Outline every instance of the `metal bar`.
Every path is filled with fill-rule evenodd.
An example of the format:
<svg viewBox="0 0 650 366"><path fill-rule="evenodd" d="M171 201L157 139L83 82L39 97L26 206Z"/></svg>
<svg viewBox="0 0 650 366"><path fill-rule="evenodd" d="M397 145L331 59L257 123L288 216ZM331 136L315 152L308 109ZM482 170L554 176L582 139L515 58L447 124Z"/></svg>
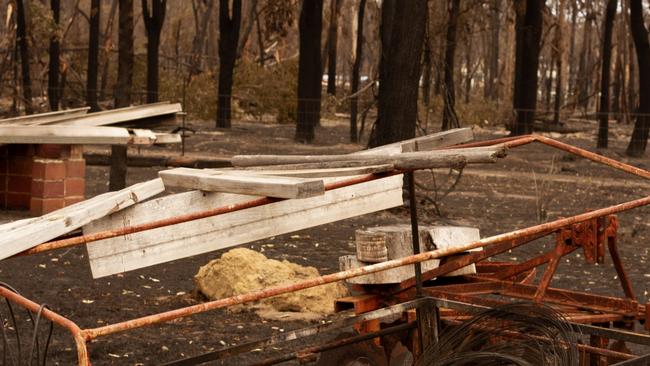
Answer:
<svg viewBox="0 0 650 366"><path fill-rule="evenodd" d="M547 262L554 256L554 252L549 252L539 256L530 259L524 262L506 268L494 274L493 277L499 280L505 280L531 269L539 266ZM576 246L566 246L563 251L563 255L569 254L579 248Z"/></svg>
<svg viewBox="0 0 650 366"><path fill-rule="evenodd" d="M394 333L415 328L416 328L416 325L411 323L405 323L375 332L360 335L338 340L322 345L309 347L300 351L292 352L288 354L262 361L258 363L254 363L255 366L263 366L276 364L298 358L304 358L311 355L351 344L358 343L375 338Z"/></svg>
<svg viewBox="0 0 650 366"><path fill-rule="evenodd" d="M90 361L85 337L83 336L83 332L77 324L46 307L41 308L41 304L38 304L7 288L3 286L0 286L0 295L8 300L25 308L34 313L41 312L41 315L52 322L65 328L71 333L75 342L77 350L78 365L83 366L90 366Z"/></svg>
<svg viewBox="0 0 650 366"><path fill-rule="evenodd" d="M281 198L264 197L244 202L193 213L168 218L132 226L128 226L112 230L108 230L86 235L52 241L36 246L15 256L35 254L43 252L92 242L163 227L214 216L264 205L285 200ZM366 182L391 175L400 174L402 172L394 172L380 175L370 174L359 177L325 185L325 190L327 191Z"/></svg>
<svg viewBox="0 0 650 366"><path fill-rule="evenodd" d="M508 148L512 148L522 146L536 141L546 145L593 161L646 179L650 179L650 172L643 169L632 166L598 154L540 135L524 135L517 137L511 137L475 142L447 147L445 149L450 149L474 147L489 146L499 144L503 144Z"/></svg>
<svg viewBox="0 0 650 366"><path fill-rule="evenodd" d="M617 240L615 236L612 236L607 238L608 249L619 278L622 287L627 298L632 299L636 299L632 285L630 280L623 266L621 258L618 249L617 244Z"/></svg>
<svg viewBox="0 0 650 366"><path fill-rule="evenodd" d="M187 362L206 362L234 356L257 348L270 346L278 343L301 339L317 334L351 326L360 322L377 319L379 319L431 303L426 297L376 310L359 315L353 316L337 321L287 332L264 339L250 342L236 346L203 354L195 357L191 357L165 364L169 366L174 365L178 366L192 364Z"/></svg>
<svg viewBox="0 0 650 366"><path fill-rule="evenodd" d="M86 339L93 339L101 336L171 320L197 313L258 300L265 298L296 291L384 270L468 251L472 249L504 242L526 236L535 235L595 218L620 212L645 205L650 204L650 196L570 217L564 218L530 227L482 239L478 241L454 248L439 249L358 268L312 278L288 285L283 285L255 291L231 297L208 302L112 324L101 327L84 330Z"/></svg>
<svg viewBox="0 0 650 366"><path fill-rule="evenodd" d="M556 246L550 257L545 271L536 292L535 293L533 298L534 302L540 302L544 296L546 291L550 284L557 269L560 260L565 253L566 249L565 241L561 234L556 236Z"/></svg>

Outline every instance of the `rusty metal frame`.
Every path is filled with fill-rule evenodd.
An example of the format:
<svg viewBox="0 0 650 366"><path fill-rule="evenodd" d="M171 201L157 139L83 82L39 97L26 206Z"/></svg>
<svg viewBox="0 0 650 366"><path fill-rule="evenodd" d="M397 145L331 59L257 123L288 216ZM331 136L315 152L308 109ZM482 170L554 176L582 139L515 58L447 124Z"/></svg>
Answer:
<svg viewBox="0 0 650 366"><path fill-rule="evenodd" d="M203 312L258 300L282 294L398 267L417 263L454 254L481 247L490 252L501 252L548 234L577 224L650 204L650 195L649 196L542 224L489 237L457 248L431 251L351 270L330 274L288 285L283 285L222 299L128 320L95 328L81 329L75 322L48 309L43 309L42 316L63 327L71 333L75 341L79 365L91 365L86 343L103 336L164 322ZM263 198L242 204L222 207L211 210L90 235L54 241L40 245L21 254L32 254L127 234L175 224L275 202L277 199ZM450 148L488 146L502 143L509 149L535 142L541 143L646 179L650 179L650 172L540 135L528 135L459 145ZM625 316L646 320L650 319L650 306L640 305L634 299L630 288L623 283L627 299L601 297L564 290L548 288L539 297L545 300L563 302L569 297L578 308L585 307L583 301L604 300L606 305L599 307L619 315L622 309ZM534 297L537 287L494 279L475 278L491 287L499 288L503 294ZM0 287L0 296L33 312L38 312L40 305L10 290ZM379 176L370 175L326 187L326 189L333 189L374 179ZM615 240L607 241L612 258L619 258ZM446 263L445 270L466 262L461 260ZM454 296L459 294L437 292L445 296ZM481 256L477 254L471 263L481 260ZM627 276L618 276L623 281L629 283ZM624 274L622 265L616 270ZM470 298L478 304L480 299ZM397 171L392 174L400 174L405 172ZM646 327L650 326L650 321L646 321ZM609 306L623 306L616 309ZM590 305L592 309L598 308Z"/></svg>

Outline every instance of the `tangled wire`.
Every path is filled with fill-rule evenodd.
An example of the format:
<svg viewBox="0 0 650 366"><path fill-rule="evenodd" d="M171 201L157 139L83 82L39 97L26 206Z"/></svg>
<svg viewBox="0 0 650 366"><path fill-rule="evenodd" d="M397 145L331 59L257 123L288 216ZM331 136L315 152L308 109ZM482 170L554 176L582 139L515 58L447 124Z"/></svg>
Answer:
<svg viewBox="0 0 650 366"><path fill-rule="evenodd" d="M579 357L576 345L577 339L573 330L560 313L548 306L534 303L512 303L482 312L469 320L448 328L440 337L438 341L427 347L416 364L418 366L479 365L496 366L508 365L527 366L544 365L571 366L579 364Z"/></svg>
<svg viewBox="0 0 650 366"><path fill-rule="evenodd" d="M31 342L26 349L27 353L23 354L24 349L20 330L16 315L9 300L5 298L8 309L9 315L11 322L6 325L4 314L0 311L0 320L2 320L1 332L3 346L2 365L11 365L15 366L39 364L46 366L47 354L53 331L53 324L51 321L44 346L41 359L41 349L38 334L39 326L41 322L43 310L49 307L45 304L41 304L35 315L30 311L26 311L33 326ZM18 291L6 283L0 282L0 286L18 294ZM12 340L10 336L7 332L7 328L14 331L15 339Z"/></svg>

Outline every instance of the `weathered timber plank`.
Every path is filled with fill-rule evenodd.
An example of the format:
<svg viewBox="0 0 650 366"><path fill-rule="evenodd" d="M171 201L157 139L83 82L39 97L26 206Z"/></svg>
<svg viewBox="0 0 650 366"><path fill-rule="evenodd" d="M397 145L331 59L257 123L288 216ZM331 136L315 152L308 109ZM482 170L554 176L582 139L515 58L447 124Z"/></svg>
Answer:
<svg viewBox="0 0 650 366"><path fill-rule="evenodd" d="M128 144L131 138L127 130L123 128L111 127L84 127L62 126L55 125L53 126L0 126L0 143L41 144L99 144L122 145Z"/></svg>
<svg viewBox="0 0 650 366"><path fill-rule="evenodd" d="M80 107L82 108L69 109L36 114L22 116L5 119L0 120L0 124L22 125L24 126L48 124L62 121L67 119L79 117L85 115L88 111L90 107Z"/></svg>
<svg viewBox="0 0 650 366"><path fill-rule="evenodd" d="M286 200L244 210L229 213L96 242L87 245L92 272L95 278L149 266L295 231L402 205L402 174L328 191L324 195L310 198ZM83 232L90 233L116 226L120 227L128 223L132 225L143 219L137 215L141 212L150 212L148 219L154 217L158 219L200 210L192 206L192 201L198 198L199 193L189 192L183 196L172 195L148 202L94 223L85 227ZM212 208L250 200L256 197L219 193L210 193L199 199Z"/></svg>
<svg viewBox="0 0 650 366"><path fill-rule="evenodd" d="M281 165L321 164L330 163L348 163L350 167L356 164L374 165L381 164L393 164L396 168L403 167L436 168L458 164L459 160L469 163L488 163L495 162L497 158L505 156L506 150L504 144L494 146L431 151L401 153L397 154L392 153L364 155L238 155L231 157L232 164L237 167L262 166L268 166L275 167Z"/></svg>
<svg viewBox="0 0 650 366"><path fill-rule="evenodd" d="M117 109L103 111L89 114L83 117L61 122L58 124L76 126L102 126L120 123L131 122L135 122L149 118L170 115L170 118L175 118L176 113L183 112L180 103L161 102L157 103L138 106L133 106Z"/></svg>
<svg viewBox="0 0 650 366"><path fill-rule="evenodd" d="M109 192L58 210L37 218L21 220L0 226L0 259L4 259L65 234L91 222L118 211L151 197L163 191L164 187L160 178L137 184L116 192Z"/></svg>
<svg viewBox="0 0 650 366"><path fill-rule="evenodd" d="M460 128L431 134L410 139L365 150L350 154L351 155L372 155L390 153L398 153L422 151L427 151L442 147L450 146L471 141L474 139L473 133L471 128Z"/></svg>
<svg viewBox="0 0 650 366"><path fill-rule="evenodd" d="M159 172L165 186L186 188L214 192L220 192L286 198L306 198L324 194L324 184L322 180L276 176L253 175L249 174L245 175L211 170L205 170L186 168L178 168Z"/></svg>

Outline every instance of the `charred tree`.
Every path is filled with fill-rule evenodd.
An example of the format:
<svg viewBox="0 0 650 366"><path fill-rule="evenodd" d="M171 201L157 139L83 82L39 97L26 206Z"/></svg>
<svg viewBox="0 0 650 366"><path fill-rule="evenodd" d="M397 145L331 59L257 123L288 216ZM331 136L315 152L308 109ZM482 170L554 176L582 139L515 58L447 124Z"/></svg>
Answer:
<svg viewBox="0 0 650 366"><path fill-rule="evenodd" d="M60 42L57 34L53 34L50 39L49 50L48 81L48 98L50 106L50 110L54 111L59 109L59 79L60 57ZM50 3L54 24L58 27L60 16L60 0L51 0Z"/></svg>
<svg viewBox="0 0 650 366"><path fill-rule="evenodd" d="M327 57L328 59L328 74L327 93L331 95L336 95L336 75L337 61L338 29L338 21L340 9L343 0L331 0L330 19L329 28Z"/></svg>
<svg viewBox="0 0 650 366"><path fill-rule="evenodd" d="M166 0L151 0L151 12L148 6L148 0L142 0L142 7L143 17L147 38L147 103L153 103L158 102L159 76L159 54L160 36L165 17L166 9Z"/></svg>
<svg viewBox="0 0 650 366"><path fill-rule="evenodd" d="M553 108L554 112L553 117L553 123L557 125L560 123L560 112L563 99L563 71L564 67L563 65L564 51L565 49L563 40L564 22L565 0L560 0L558 4L558 19L554 42L555 44L554 49L556 60L556 78L554 102Z"/></svg>
<svg viewBox="0 0 650 366"><path fill-rule="evenodd" d="M87 83L86 92L86 103L92 112L100 110L97 98L98 90L98 82L99 64L98 66L99 52L100 24L101 4L100 0L91 0L90 23L90 28L88 52Z"/></svg>
<svg viewBox="0 0 650 366"><path fill-rule="evenodd" d="M484 87L484 98L486 99L497 100L500 92L497 90L498 84L497 80L499 71L500 35L500 22L501 0L496 0L491 9L490 20L490 26L491 30L490 37L490 45L488 49L488 64L486 70L487 71L486 80Z"/></svg>
<svg viewBox="0 0 650 366"><path fill-rule="evenodd" d="M449 0L449 9L446 38L444 66L444 91L443 98L444 102L442 124L442 130L446 130L459 127L459 122L455 110L455 97L454 74L454 69L456 47L457 31L458 17L460 9L460 0Z"/></svg>
<svg viewBox="0 0 650 366"><path fill-rule="evenodd" d="M370 137L369 146L374 147L414 137L415 133L417 114L417 103L421 65L420 61L423 45L426 24L427 6L427 0L384 0L382 4L380 29L382 49L380 60L378 118Z"/></svg>
<svg viewBox="0 0 650 366"><path fill-rule="evenodd" d="M540 50L540 42L542 30L542 8L544 4L544 0L516 0L516 45L513 108L517 117L512 130L512 135L532 134L537 99L539 58Z"/></svg>
<svg viewBox="0 0 650 366"><path fill-rule="evenodd" d="M608 148L609 115L610 97L609 99L610 81L611 55L612 34L617 5L618 0L608 0L605 14L603 30L603 38L601 60L602 58L600 101L599 120L599 124L597 144L598 148Z"/></svg>
<svg viewBox="0 0 650 366"><path fill-rule="evenodd" d="M301 9L299 23L299 57L297 122L295 140L304 143L311 143L314 139L314 129L319 123L320 116L321 86L321 72L322 68L320 46L321 41L323 0L304 0Z"/></svg>
<svg viewBox="0 0 650 366"><path fill-rule="evenodd" d="M118 45L118 73L117 86L115 92L115 107L117 108L130 106L131 101L132 86L133 74L133 59L134 55L133 38L134 23L133 20L133 0L119 0L119 22ZM126 185L127 159L127 147L124 145L113 145L112 150L109 185L109 190L112 191L123 189Z"/></svg>
<svg viewBox="0 0 650 366"><path fill-rule="evenodd" d="M27 34L25 9L24 4L24 0L16 0L16 12L17 20L16 35L16 40L18 44L21 63L23 97L25 106L25 114L33 114L32 95L32 86L30 74L30 69L29 42Z"/></svg>
<svg viewBox="0 0 650 366"><path fill-rule="evenodd" d="M233 80L233 73L237 56L237 47L239 39L240 26L241 22L241 0L232 0L232 9L229 9L229 0L219 0L219 45L218 49L220 62L219 69L218 94L218 104L216 122L216 127L221 128L231 128L231 99Z"/></svg>
<svg viewBox="0 0 650 366"><path fill-rule="evenodd" d="M639 82L638 105L635 125L631 139L625 154L632 156L641 156L645 153L650 127L650 44L648 38L648 31L645 26L644 21L642 5L642 0L630 0L629 4L630 12L630 26L636 52L638 67L638 78Z"/></svg>
<svg viewBox="0 0 650 366"><path fill-rule="evenodd" d="M364 44L363 30L366 0L360 0L357 16L357 33L354 64L353 63L351 82L351 94L353 95L350 101L351 105L350 108L350 142L358 142L359 139L357 127L358 99L357 93L359 88L360 71L363 60L363 42Z"/></svg>

